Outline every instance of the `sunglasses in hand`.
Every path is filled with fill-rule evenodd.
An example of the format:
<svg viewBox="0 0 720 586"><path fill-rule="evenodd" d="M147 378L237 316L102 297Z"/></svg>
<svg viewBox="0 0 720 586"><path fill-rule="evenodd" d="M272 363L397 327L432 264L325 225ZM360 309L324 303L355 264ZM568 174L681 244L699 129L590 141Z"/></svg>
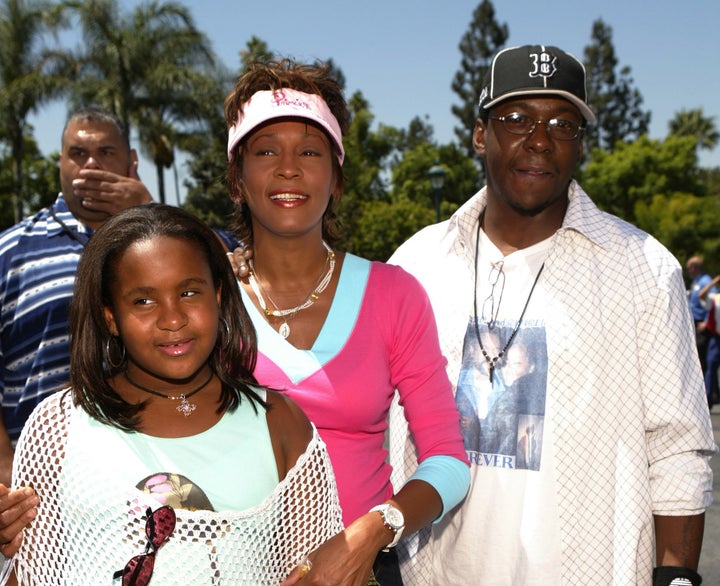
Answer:
<svg viewBox="0 0 720 586"><path fill-rule="evenodd" d="M119 570L113 574L113 580L122 577L122 586L147 586L153 574L156 553L159 549L169 538L175 529L176 521L176 515L172 507L165 505L153 511L148 507L145 531L148 541L144 553L137 555L130 559L122 570Z"/></svg>

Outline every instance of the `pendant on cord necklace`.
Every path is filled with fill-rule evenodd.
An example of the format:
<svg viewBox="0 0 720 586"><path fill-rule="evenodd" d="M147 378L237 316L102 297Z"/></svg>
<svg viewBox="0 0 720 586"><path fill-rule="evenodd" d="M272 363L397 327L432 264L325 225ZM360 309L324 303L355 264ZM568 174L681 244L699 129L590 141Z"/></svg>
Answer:
<svg viewBox="0 0 720 586"><path fill-rule="evenodd" d="M180 395L179 400L180 398L180 404L176 408L176 410L183 414L186 417L190 415L196 409L196 405L188 401L185 395Z"/></svg>
<svg viewBox="0 0 720 586"><path fill-rule="evenodd" d="M213 378L214 374L210 369L209 377L199 386L190 392L177 396L167 395L145 386L141 385L133 380L126 370L123 374L129 383L133 386L147 393L167 399L175 401L179 400L180 404L175 409L186 417L192 414L196 410L197 405L188 401L188 399L208 386Z"/></svg>
<svg viewBox="0 0 720 586"><path fill-rule="evenodd" d="M287 339L290 333L290 328L287 322L283 321L278 330L278 333L285 339Z"/></svg>
<svg viewBox="0 0 720 586"><path fill-rule="evenodd" d="M516 324L513 329L507 341L495 357L491 357L485 349L482 342L481 335L478 324L477 295L477 283L478 279L477 260L479 256L480 223L477 230L475 254L474 294L473 307L473 323L478 344L487 365L490 384L492 385L494 376L494 372L496 365L503 357L513 341L518 332L536 286L544 269L545 262L542 263L531 286L529 293Z"/></svg>

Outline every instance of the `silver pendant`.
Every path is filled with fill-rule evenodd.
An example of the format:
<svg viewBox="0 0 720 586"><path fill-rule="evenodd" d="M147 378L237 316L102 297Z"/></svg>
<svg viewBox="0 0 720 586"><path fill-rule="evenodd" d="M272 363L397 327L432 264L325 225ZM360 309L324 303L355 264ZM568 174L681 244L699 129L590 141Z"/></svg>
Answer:
<svg viewBox="0 0 720 586"><path fill-rule="evenodd" d="M285 339L287 339L290 333L290 328L287 322L283 322L279 328L278 333Z"/></svg>
<svg viewBox="0 0 720 586"><path fill-rule="evenodd" d="M196 405L191 403L187 401L185 395L180 396L181 403L175 408L186 417L187 417L196 409Z"/></svg>

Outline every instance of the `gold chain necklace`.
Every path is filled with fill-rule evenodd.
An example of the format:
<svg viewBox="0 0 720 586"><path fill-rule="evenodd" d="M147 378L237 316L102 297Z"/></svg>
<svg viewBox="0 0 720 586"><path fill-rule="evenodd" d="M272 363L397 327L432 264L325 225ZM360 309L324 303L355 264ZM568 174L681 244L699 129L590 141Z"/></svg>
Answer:
<svg viewBox="0 0 720 586"><path fill-rule="evenodd" d="M302 303L295 307L281 310L263 287L257 278L257 273L252 259L247 260L250 270L248 277L249 283L255 294L259 304L266 316L280 317L284 320L277 332L285 339L290 335L290 327L286 318L292 319L298 312L312 306L329 284L333 275L336 261L335 254L331 247L323 240L322 243L326 250L327 254L324 266L317 281L308 294ZM264 298L265 295L269 301L273 305L274 309L268 308Z"/></svg>

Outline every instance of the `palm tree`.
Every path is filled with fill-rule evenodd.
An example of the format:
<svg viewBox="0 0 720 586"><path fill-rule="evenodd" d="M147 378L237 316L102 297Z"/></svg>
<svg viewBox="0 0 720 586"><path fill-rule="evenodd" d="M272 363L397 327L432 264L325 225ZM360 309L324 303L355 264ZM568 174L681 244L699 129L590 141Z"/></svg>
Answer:
<svg viewBox="0 0 720 586"><path fill-rule="evenodd" d="M179 147L178 138L184 133L205 130L208 113L217 111L208 101L217 97L216 91L208 97L208 87L215 87L216 60L206 36L197 29L188 8L175 2L152 2L138 6L129 14L121 14L117 0L91 0L72 4L79 16L85 45L81 54L75 56L76 71L73 98L74 105L94 103L107 108L116 113L125 126L128 140L132 126L137 126L141 148L154 159L157 169L160 201L165 202L164 169L173 164L175 146Z"/></svg>
<svg viewBox="0 0 720 586"><path fill-rule="evenodd" d="M670 134L681 136L692 136L696 137L698 149L713 150L720 140L720 134L716 126L714 117L705 117L702 108L687 110L684 109L676 113L674 117L669 123L669 130Z"/></svg>
<svg viewBox="0 0 720 586"><path fill-rule="evenodd" d="M240 50L240 74L246 71L253 62L269 62L275 57L274 53L270 50L266 42L258 37L253 35L246 44L246 49Z"/></svg>
<svg viewBox="0 0 720 586"><path fill-rule="evenodd" d="M61 24L61 12L58 7L42 0L0 0L0 122L1 136L9 143L12 162L14 219L16 223L24 216L25 188L23 161L25 154L25 140L29 130L28 115L36 110L45 102L59 95L66 82L62 76L54 75L48 71L48 52L44 51L42 44L45 34L55 26Z"/></svg>
<svg viewBox="0 0 720 586"><path fill-rule="evenodd" d="M155 80L154 94L149 95L147 101L148 105L137 112L137 122L141 147L145 155L152 159L156 166L160 201L165 201L164 170L175 165L175 149L194 153L196 143L195 138L198 134L205 135L215 126L212 122L219 120L224 122L222 107L224 97L223 80L214 78L203 72L185 71L183 75L184 79L166 79L164 84L159 76ZM167 96L172 96L172 101L168 102ZM224 137L224 126L221 133Z"/></svg>

